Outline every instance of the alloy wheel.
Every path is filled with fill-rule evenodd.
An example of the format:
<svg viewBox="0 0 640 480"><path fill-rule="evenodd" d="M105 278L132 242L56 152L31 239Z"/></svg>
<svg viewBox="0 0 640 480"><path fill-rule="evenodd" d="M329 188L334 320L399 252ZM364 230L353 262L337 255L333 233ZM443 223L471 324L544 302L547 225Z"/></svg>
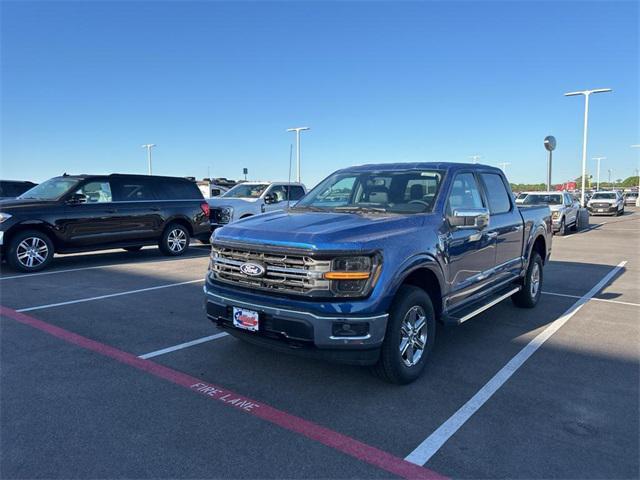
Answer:
<svg viewBox="0 0 640 480"><path fill-rule="evenodd" d="M402 360L405 366L412 367L418 363L423 354L427 344L427 320L425 310L420 306L412 306L405 315L401 325L401 337L399 349Z"/></svg>
<svg viewBox="0 0 640 480"><path fill-rule="evenodd" d="M38 267L46 261L49 255L49 249L46 242L42 239L38 237L27 237L18 244L16 251L16 255L19 263L23 266L29 268Z"/></svg>
<svg viewBox="0 0 640 480"><path fill-rule="evenodd" d="M540 269L538 263L534 263L532 267L530 284L530 288L531 298L535 298L537 294L540 287Z"/></svg>
<svg viewBox="0 0 640 480"><path fill-rule="evenodd" d="M173 229L169 234L167 238L168 248L173 252L178 252L182 251L186 247L187 241L187 237L185 232L181 229Z"/></svg>

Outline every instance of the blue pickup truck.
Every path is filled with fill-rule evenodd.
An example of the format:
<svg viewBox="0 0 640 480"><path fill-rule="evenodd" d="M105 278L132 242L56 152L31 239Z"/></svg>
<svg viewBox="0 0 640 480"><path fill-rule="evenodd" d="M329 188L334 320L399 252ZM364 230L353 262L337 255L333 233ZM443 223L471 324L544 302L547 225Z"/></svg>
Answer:
<svg viewBox="0 0 640 480"><path fill-rule="evenodd" d="M273 212L239 221L215 231L205 286L207 318L238 338L281 351L360 365L372 365L375 372L390 383L409 383L420 376L435 341L436 323L460 324L510 296L517 307L533 308L540 298L544 266L551 254L552 226L549 206L517 207L503 172L490 166L448 163L401 163L357 166L334 172L288 211Z"/></svg>

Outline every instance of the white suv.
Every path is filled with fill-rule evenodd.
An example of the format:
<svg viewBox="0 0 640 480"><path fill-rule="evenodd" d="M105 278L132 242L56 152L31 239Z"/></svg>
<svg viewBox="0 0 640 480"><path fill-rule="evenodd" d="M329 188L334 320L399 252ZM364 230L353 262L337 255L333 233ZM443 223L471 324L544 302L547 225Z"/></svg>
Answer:
<svg viewBox="0 0 640 480"><path fill-rule="evenodd" d="M600 192L595 192L588 202L587 207L591 215L622 215L624 212L624 201L622 195L617 191L598 191Z"/></svg>
<svg viewBox="0 0 640 480"><path fill-rule="evenodd" d="M300 183L276 182L244 182L235 186L221 196L207 199L210 209L210 219L212 230L237 220L270 211L287 209L287 204L293 205L306 194L306 187Z"/></svg>

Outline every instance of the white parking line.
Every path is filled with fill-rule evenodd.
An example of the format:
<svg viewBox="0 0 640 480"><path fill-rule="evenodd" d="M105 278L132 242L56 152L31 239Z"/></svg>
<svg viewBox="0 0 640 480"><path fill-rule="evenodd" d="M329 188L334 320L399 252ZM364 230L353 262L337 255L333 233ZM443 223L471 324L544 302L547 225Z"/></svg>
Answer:
<svg viewBox="0 0 640 480"><path fill-rule="evenodd" d="M39 276L73 272L96 269L103 269L134 265L142 265L152 263L161 263L194 258L207 258L207 255L189 255L185 256L182 256L178 258L160 259L152 259L144 261L131 262L115 264L97 265L96 266L72 268L73 269L56 270L30 273L8 276L0 276L0 281L5 280L34 277Z"/></svg>
<svg viewBox="0 0 640 480"><path fill-rule="evenodd" d="M623 261L614 268L589 291L577 301L561 316L548 325L545 329L532 340L488 381L478 392L406 457L405 460L418 465L425 465L438 451L484 404L526 361L530 357L559 329L571 318L625 266L627 262Z"/></svg>
<svg viewBox="0 0 640 480"><path fill-rule="evenodd" d="M640 304L615 300L607 299L603 299L594 297L589 300L592 301L597 301L625 305L637 307L640 307ZM582 297L576 295L564 294L552 292L543 291L542 294L557 296L578 299Z"/></svg>
<svg viewBox="0 0 640 480"><path fill-rule="evenodd" d="M156 290L178 286L190 284L204 281L204 279L197 279L188 281L162 285L158 286L110 294L74 300L63 302L44 305L25 308L15 310L20 313L21 313L68 305L110 298Z"/></svg>
<svg viewBox="0 0 640 480"><path fill-rule="evenodd" d="M225 332L222 332L214 335L204 337L170 347L148 353L143 355L139 355L139 358L144 359L148 359L178 350L186 348L203 343L228 336L229 334Z"/></svg>

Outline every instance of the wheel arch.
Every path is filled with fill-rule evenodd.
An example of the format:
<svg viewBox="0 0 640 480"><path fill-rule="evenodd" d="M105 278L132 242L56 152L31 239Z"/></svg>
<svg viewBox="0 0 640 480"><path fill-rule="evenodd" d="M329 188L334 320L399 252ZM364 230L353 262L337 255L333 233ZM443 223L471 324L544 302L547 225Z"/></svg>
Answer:
<svg viewBox="0 0 640 480"><path fill-rule="evenodd" d="M443 308L444 278L441 268L435 260L428 258L415 263L403 271L395 287L393 295L395 296L399 288L403 285L411 285L423 289L430 297L438 319L442 318Z"/></svg>
<svg viewBox="0 0 640 480"><path fill-rule="evenodd" d="M18 233L29 230L35 230L44 233L50 239L54 246L54 251L58 251L60 241L55 233L55 229L49 223L39 220L37 221L28 221L19 223L13 226L5 232L4 241L5 246L8 246L12 240Z"/></svg>

